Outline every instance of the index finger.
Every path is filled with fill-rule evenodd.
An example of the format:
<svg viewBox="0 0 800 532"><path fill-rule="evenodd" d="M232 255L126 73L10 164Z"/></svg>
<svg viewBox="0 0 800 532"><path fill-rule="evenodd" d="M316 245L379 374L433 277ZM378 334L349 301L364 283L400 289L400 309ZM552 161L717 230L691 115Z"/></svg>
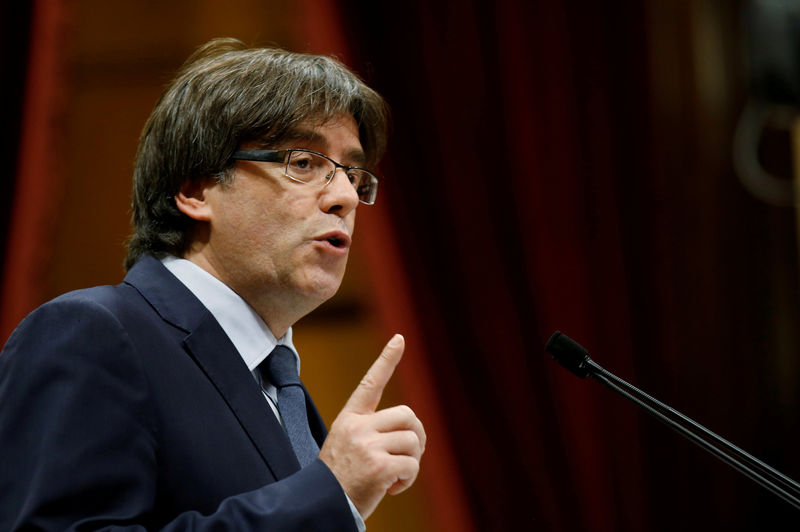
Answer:
<svg viewBox="0 0 800 532"><path fill-rule="evenodd" d="M351 395L342 411L349 411L361 414L374 413L380 401L384 389L391 377L402 356L404 348L404 339L402 335L396 333L386 345L379 356L369 369Z"/></svg>

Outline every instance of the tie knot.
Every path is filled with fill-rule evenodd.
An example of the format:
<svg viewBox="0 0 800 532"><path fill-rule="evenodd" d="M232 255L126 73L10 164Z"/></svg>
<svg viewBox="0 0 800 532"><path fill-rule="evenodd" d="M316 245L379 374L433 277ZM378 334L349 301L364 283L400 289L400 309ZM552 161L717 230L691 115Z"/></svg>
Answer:
<svg viewBox="0 0 800 532"><path fill-rule="evenodd" d="M299 375L298 375L296 358L293 351L287 347L282 345L277 345L262 364L262 370L271 383L277 388L280 388L291 385L300 385Z"/></svg>

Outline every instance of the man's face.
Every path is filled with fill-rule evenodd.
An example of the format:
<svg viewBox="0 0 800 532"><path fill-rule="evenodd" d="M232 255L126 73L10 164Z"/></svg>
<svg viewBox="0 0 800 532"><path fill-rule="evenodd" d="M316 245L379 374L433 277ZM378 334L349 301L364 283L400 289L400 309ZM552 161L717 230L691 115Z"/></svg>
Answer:
<svg viewBox="0 0 800 532"><path fill-rule="evenodd" d="M355 190L342 170L324 187L295 182L285 176L283 164L278 163L237 161L233 183L224 185L213 183L204 192L209 210L207 242L201 244L198 257L187 256L208 270L244 298L265 320L275 334L283 334L283 329L335 294L343 277L354 227L358 198ZM291 141L274 149L305 148L319 152L344 165L363 165L364 156L354 118L347 114L320 126L298 127ZM243 149L252 149L260 146L244 144Z"/></svg>

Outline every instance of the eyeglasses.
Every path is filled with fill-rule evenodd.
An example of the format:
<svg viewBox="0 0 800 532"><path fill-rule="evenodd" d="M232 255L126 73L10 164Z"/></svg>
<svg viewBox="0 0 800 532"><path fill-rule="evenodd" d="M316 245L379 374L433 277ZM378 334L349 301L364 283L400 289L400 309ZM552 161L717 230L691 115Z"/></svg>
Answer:
<svg viewBox="0 0 800 532"><path fill-rule="evenodd" d="M374 204L377 193L378 179L374 174L367 170L359 167L345 166L320 153L304 149L288 149L286 150L239 150L234 152L230 159L239 160L281 163L285 164L284 174L292 180L303 183L321 186L327 185L333 178L338 168L342 168L356 191L360 202L369 205Z"/></svg>

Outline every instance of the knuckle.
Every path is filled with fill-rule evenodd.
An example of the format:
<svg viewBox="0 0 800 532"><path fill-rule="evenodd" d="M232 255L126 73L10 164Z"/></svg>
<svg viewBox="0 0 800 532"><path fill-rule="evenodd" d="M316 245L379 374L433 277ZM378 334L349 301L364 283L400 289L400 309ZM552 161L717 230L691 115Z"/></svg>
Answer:
<svg viewBox="0 0 800 532"><path fill-rule="evenodd" d="M364 375L359 383L359 387L366 389L371 389L375 388L377 384L373 376L369 372Z"/></svg>
<svg viewBox="0 0 800 532"><path fill-rule="evenodd" d="M419 437L415 432L411 431L405 431L404 436L406 443L410 448L415 449L419 448L421 443Z"/></svg>
<svg viewBox="0 0 800 532"><path fill-rule="evenodd" d="M420 468L420 464L418 459L410 457L403 462L402 468L398 476L403 480L411 484L417 476L419 472Z"/></svg>

